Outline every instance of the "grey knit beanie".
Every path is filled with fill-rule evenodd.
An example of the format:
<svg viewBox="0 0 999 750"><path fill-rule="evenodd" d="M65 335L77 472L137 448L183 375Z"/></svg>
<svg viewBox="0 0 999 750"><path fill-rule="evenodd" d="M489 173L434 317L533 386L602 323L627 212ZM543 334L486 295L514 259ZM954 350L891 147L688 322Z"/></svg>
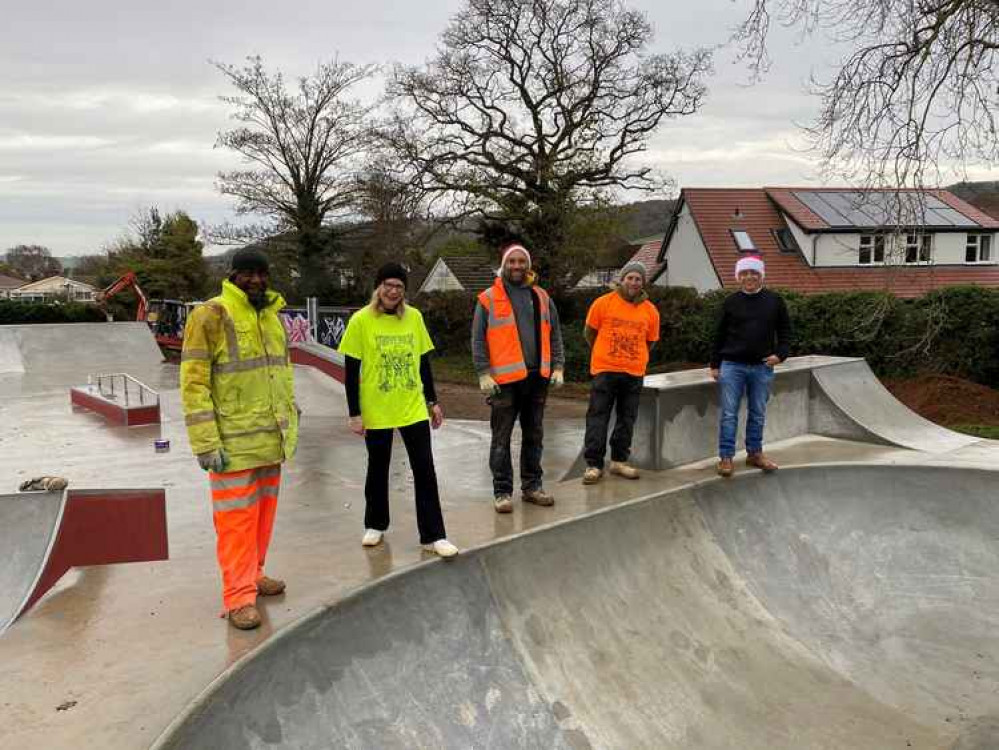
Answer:
<svg viewBox="0 0 999 750"><path fill-rule="evenodd" d="M633 272L637 272L641 275L643 282L647 282L647 270L644 264L641 261L633 260L625 264L622 268L619 275L619 281L623 281L626 275Z"/></svg>

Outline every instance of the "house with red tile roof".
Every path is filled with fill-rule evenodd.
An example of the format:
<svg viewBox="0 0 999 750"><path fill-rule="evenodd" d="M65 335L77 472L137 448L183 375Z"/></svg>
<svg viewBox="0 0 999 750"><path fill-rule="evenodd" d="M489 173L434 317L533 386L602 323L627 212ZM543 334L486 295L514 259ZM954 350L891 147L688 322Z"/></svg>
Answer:
<svg viewBox="0 0 999 750"><path fill-rule="evenodd" d="M659 256L663 241L661 237L654 238L646 238L631 258L629 259L628 263L637 261L642 263L645 267L647 271L649 279L655 278L659 273L662 264L659 260Z"/></svg>
<svg viewBox="0 0 999 750"><path fill-rule="evenodd" d="M702 291L738 287L734 275L735 263L744 254L758 254L766 264L768 286L806 293L859 290L887 290L901 297L916 297L939 287L972 284L999 288L999 221L945 190L914 191L841 188L764 187L760 188L683 188L658 255L654 283L664 286L690 286Z"/></svg>

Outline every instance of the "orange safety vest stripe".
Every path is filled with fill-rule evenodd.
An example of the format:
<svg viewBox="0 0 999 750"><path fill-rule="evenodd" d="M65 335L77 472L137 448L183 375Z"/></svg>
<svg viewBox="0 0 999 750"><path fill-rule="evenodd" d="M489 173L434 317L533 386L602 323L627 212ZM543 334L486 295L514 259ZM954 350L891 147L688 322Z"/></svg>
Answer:
<svg viewBox="0 0 999 750"><path fill-rule="evenodd" d="M487 314L486 340L490 359L490 374L498 384L506 384L525 379L528 374L511 301L506 293L502 280L497 278L493 285L479 294L478 300ZM551 376L551 320L549 295L541 288L533 285L532 289L539 301L541 339L540 344L540 374L546 378Z"/></svg>

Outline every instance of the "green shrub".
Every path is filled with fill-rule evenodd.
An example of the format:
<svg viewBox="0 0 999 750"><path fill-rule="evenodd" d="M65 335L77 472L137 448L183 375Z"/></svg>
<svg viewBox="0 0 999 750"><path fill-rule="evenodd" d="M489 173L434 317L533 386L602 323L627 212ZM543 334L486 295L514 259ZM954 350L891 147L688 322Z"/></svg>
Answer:
<svg viewBox="0 0 999 750"><path fill-rule="evenodd" d="M993 387L999 386L999 291L980 287L950 287L913 300L903 300L883 292L851 292L808 295L778 290L787 302L794 333L792 356L815 354L865 358L879 377L904 377L927 371L966 378ZM709 361L720 307L729 291L720 290L702 294L688 288L653 288L650 295L661 315L660 341L653 350L649 369L664 370L676 365L705 364ZM469 295L454 292L423 295L418 302L439 351L446 355L470 352L470 329L475 300ZM568 295L557 300L565 346L567 379L587 381L589 351L582 334L587 309L606 289Z"/></svg>
<svg viewBox="0 0 999 750"><path fill-rule="evenodd" d="M0 300L0 325L9 325L55 323L100 322L105 320L105 316L96 306L82 303L52 303L26 302L7 300Z"/></svg>

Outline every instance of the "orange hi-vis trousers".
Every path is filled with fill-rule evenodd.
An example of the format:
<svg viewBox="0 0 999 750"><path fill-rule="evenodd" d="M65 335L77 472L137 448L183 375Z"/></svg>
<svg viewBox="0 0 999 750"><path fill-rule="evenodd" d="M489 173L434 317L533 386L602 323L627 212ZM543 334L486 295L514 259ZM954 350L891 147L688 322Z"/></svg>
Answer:
<svg viewBox="0 0 999 750"><path fill-rule="evenodd" d="M258 582L262 576L276 511L281 472L280 463L241 471L217 473L209 472L213 509L213 518L217 536L217 557L223 580L223 598L225 610L230 611L256 602Z"/></svg>

